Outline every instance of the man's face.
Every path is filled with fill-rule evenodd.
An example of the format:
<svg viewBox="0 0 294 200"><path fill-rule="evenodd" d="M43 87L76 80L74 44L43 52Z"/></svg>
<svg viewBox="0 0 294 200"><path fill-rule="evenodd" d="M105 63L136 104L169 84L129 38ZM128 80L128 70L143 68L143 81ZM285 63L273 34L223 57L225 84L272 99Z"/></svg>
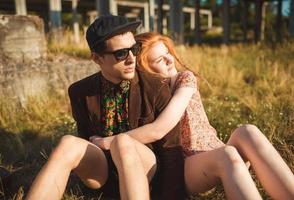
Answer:
<svg viewBox="0 0 294 200"><path fill-rule="evenodd" d="M114 83L118 83L122 81L123 80L129 80L133 78L135 73L136 59L136 58L131 51L128 51L129 55L125 59L120 61L115 58L115 56L111 53L107 53L103 54L103 52L101 55L95 54L93 56L94 61L100 65L103 76L108 80ZM105 52L112 52L116 51L120 49L130 48L136 44L136 42L132 33L128 32L123 34L115 36L107 40L106 43L107 49L106 47Z"/></svg>

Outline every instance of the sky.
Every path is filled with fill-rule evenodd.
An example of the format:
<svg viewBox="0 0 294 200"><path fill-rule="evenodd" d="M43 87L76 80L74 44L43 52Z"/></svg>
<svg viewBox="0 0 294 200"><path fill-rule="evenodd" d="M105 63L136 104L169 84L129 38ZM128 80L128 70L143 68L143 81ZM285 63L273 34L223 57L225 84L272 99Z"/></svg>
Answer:
<svg viewBox="0 0 294 200"><path fill-rule="evenodd" d="M283 15L285 16L289 16L290 12L290 0L286 0L284 1L283 2L282 7L283 11Z"/></svg>
<svg viewBox="0 0 294 200"><path fill-rule="evenodd" d="M282 7L282 12L283 16L289 16L290 10L289 11L290 5L290 0L283 0ZM220 5L221 5L223 0L216 0L217 4ZM238 0L231 0L231 5L234 5L237 1ZM207 1L208 0L201 0L203 3Z"/></svg>

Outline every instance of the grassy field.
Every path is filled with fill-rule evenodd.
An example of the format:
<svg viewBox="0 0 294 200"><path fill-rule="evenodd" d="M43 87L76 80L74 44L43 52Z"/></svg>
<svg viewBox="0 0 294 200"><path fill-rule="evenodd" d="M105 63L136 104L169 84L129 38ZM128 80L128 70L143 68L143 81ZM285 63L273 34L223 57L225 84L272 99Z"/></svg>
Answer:
<svg viewBox="0 0 294 200"><path fill-rule="evenodd" d="M201 75L200 90L207 114L211 123L216 129L220 138L226 142L230 135L231 131L242 124L251 123L257 125L277 149L290 167L294 172L294 43L289 41L281 45L272 46L262 45L239 45L212 47L207 46L193 47L177 47L179 54L189 68ZM45 162L60 137L65 134L75 134L75 124L71 116L68 97L58 95L53 93L50 97L29 99L27 106L23 107L5 97L1 97L0 102L0 165L5 166L13 173L11 183L5 189L0 183L0 199L22 199L37 172ZM63 199L100 199L99 193L88 190L73 176ZM50 49L52 53L68 52L72 55L84 57L88 57L89 53L82 47L75 49L74 47L61 48L57 45L51 44ZM221 199L225 198L220 186L214 191L208 194L192 197L192 199ZM260 191L264 198L268 198L259 183L256 182Z"/></svg>

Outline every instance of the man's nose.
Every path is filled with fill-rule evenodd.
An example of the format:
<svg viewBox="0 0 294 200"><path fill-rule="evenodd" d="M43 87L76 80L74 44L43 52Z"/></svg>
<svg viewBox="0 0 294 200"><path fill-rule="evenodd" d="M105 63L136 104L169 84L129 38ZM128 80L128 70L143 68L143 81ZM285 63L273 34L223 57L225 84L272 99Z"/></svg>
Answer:
<svg viewBox="0 0 294 200"><path fill-rule="evenodd" d="M135 58L136 58L132 52L133 51L129 50L129 53L127 57L126 62L130 62L131 63L135 62Z"/></svg>

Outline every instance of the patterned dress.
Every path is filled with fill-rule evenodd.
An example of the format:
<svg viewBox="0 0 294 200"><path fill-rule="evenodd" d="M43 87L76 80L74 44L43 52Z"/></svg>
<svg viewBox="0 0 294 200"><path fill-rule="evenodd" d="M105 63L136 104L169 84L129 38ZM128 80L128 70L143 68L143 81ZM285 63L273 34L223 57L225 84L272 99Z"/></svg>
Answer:
<svg viewBox="0 0 294 200"><path fill-rule="evenodd" d="M193 154L211 150L218 148L224 145L222 141L218 138L216 134L216 130L211 126L206 115L201 99L199 91L197 85L197 80L193 73L189 71L182 71L184 72L179 72L173 89L173 92L182 87L190 87L196 89L180 121L181 129L181 133L180 142L184 150L185 155L188 156Z"/></svg>

